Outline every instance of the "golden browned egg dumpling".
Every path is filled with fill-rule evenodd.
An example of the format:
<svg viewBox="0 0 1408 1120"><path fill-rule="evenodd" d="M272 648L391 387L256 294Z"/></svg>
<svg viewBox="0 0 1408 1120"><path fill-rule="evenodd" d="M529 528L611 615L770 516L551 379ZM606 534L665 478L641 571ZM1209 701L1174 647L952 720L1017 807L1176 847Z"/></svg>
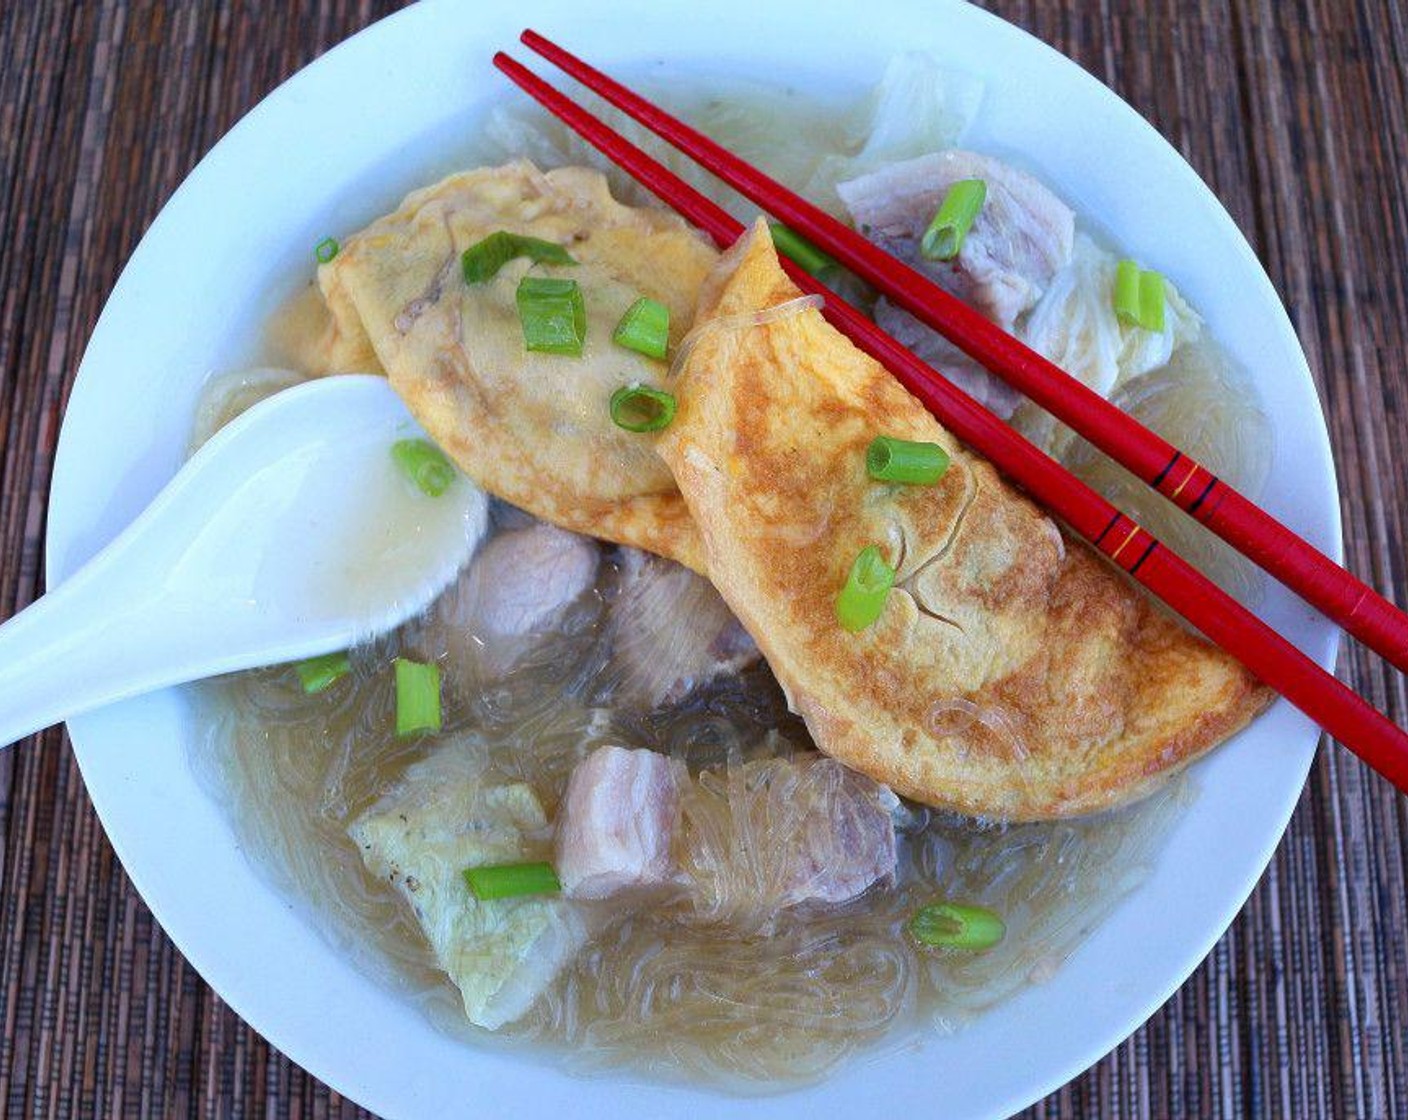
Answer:
<svg viewBox="0 0 1408 1120"><path fill-rule="evenodd" d="M392 384L435 441L484 489L559 526L653 551L702 571L698 536L671 475L649 442L612 424L608 407L612 393L626 382L663 385L669 366L612 342L612 332L626 310L643 295L669 307L671 342L677 345L690 327L699 287L719 255L678 217L660 209L634 208L615 202L601 173L571 166L544 173L526 161L459 173L409 195L397 210L348 239L318 278L333 321L328 337L344 368L373 352ZM576 279L586 299L586 342L580 358L526 351L515 298L518 283L531 274ZM461 272L462 251L500 230L564 245L577 264L549 265L511 259L490 281L468 285Z"/></svg>
<svg viewBox="0 0 1408 1120"><path fill-rule="evenodd" d="M1088 813L1132 800L1246 724L1270 696L1238 663L1173 621L1127 580L1000 479L989 464L963 449L887 371L834 330L814 307L758 323L754 315L800 295L781 270L764 225L726 256L703 296L697 321L717 324L699 333L676 386L679 414L657 442L701 531L709 576L758 643L821 750L915 800L977 815L1017 820ZM952 457L951 469L933 486L899 486L871 480L864 465L867 445L878 434L940 443ZM858 552L874 543L898 573L879 621L855 634L838 625L834 601Z"/></svg>

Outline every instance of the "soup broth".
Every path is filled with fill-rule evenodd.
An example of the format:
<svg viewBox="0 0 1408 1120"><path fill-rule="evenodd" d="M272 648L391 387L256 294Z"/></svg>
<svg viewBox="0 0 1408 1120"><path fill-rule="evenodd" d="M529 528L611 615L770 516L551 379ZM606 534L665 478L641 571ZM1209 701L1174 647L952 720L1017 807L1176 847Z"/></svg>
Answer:
<svg viewBox="0 0 1408 1120"><path fill-rule="evenodd" d="M444 733L434 738L397 739L390 665L394 656L434 657L447 643L437 612L353 653L351 682L309 697L287 666L243 674L201 686L207 732L200 759L211 786L233 809L246 844L338 945L379 977L412 994L444 1029L478 1040L534 1041L557 1051L554 1061L585 1071L627 1065L665 1078L691 1077L744 1089L818 1078L844 1058L921 1022L951 1028L1022 987L1050 974L1118 899L1141 880L1169 823L1192 793L1182 778L1132 809L1064 822L1012 825L975 821L907 805L902 813L899 880L832 911L782 910L769 931L740 936L735 926L699 921L678 906L627 913L607 923L543 1000L523 1019L491 1035L466 1024L457 997L400 895L367 872L346 828L416 761L435 749L462 749L486 760L493 777L530 784L552 816L573 766L598 746L613 743L659 750L709 774L698 811L727 812L733 805L714 792L771 758L786 758L810 747L806 732L763 665L702 691L678 707L649 710L615 704L619 682L601 651L605 606L616 571L610 563L568 624L497 688L481 693L446 680ZM975 955L919 948L904 930L917 905L949 897L990 907L1005 917L1008 934L996 949Z"/></svg>
<svg viewBox="0 0 1408 1120"><path fill-rule="evenodd" d="M1050 976L1102 917L1143 878L1170 823L1192 796L1190 780L1179 778L1133 808L1065 822L1015 825L969 820L907 804L898 811L900 856L896 881L839 907L781 909L743 931L675 902L615 914L601 906L587 946L525 1017L492 1034L470 1026L404 898L367 871L346 829L432 750L456 750L477 758L494 778L528 783L552 818L573 767L596 747L613 744L652 749L682 760L698 778L685 795L684 811L728 827L772 762L811 750L809 736L764 664L708 685L677 704L651 707L625 697L607 642L608 610L621 576L617 552L607 549L595 586L507 678L487 686L472 674L445 678L443 731L436 736L396 737L391 662L397 655L443 660L452 638L442 608L351 652L351 677L322 693L307 696L289 666L242 674L199 686L205 730L196 763L253 857L344 953L418 1002L443 1029L487 1045L533 1044L552 1052L554 1062L582 1071L627 1067L666 1079L690 1078L749 1092L819 1078L856 1050L897 1043L918 1025L949 1030L1022 987ZM903 102L892 77L876 94L824 111L789 91L754 85L724 99L713 89L662 86L646 91L725 143L835 209L834 182L884 162L955 144L981 93L962 79L938 77ZM1254 491L1264 473L1269 442L1254 401L1214 345L1207 342L1164 367L1114 387L1119 402L1232 481ZM526 156L545 166L602 160L533 109L493 110L471 163ZM905 932L916 907L941 897L989 907L1006 921L1007 935L994 949L977 954L921 948ZM318 323L317 300L303 293L272 324L261 362L298 367ZM1091 483L1146 514L1121 471L1051 425L1031 429ZM288 378L260 373L214 382L204 405L197 441ZM1157 526L1238 595L1255 596L1256 581L1190 523ZM496 502L490 534L507 531L525 516ZM639 193L613 172L618 194L630 201ZM694 181L718 191L704 174L689 170ZM660 147L623 128L655 153Z"/></svg>

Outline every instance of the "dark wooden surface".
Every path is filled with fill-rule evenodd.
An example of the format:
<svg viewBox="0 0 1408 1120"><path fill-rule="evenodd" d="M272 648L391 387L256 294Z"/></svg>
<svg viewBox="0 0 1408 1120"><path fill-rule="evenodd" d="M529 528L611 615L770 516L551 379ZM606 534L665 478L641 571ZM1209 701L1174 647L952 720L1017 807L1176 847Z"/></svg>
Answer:
<svg viewBox="0 0 1408 1120"><path fill-rule="evenodd" d="M1408 353L1408 9L1398 0L993 0L987 5L1072 56L1127 98L1173 141L1226 202L1283 295L1315 371L1338 460L1350 566L1401 602L1408 593L1402 548L1408 511L1404 360ZM366 0L246 3L0 0L0 618L22 608L39 593L45 496L64 399L97 313L137 239L193 164L243 112L286 76L394 5ZM1408 804L1335 744L1323 749L1285 840L1241 916L1190 981L1142 1029L1089 1072L1034 1108L1030 1117L1408 1117ZM0 1098L9 1117L366 1116L277 1053L218 1001L162 934L120 868L98 826L61 731L0 754ZM1342 676L1404 723L1408 713L1402 678L1354 648L1343 657Z"/></svg>

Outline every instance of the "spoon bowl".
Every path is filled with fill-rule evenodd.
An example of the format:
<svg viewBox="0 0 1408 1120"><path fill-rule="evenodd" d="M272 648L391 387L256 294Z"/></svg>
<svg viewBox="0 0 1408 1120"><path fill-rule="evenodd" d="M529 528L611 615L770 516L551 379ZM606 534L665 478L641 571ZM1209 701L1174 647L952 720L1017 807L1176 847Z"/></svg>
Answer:
<svg viewBox="0 0 1408 1120"><path fill-rule="evenodd" d="M209 440L123 533L77 573L0 628L0 745L65 718L133 695L208 676L332 652L394 626L424 609L465 564L487 525L487 498L461 475L438 497L424 494L395 464L390 448L398 440L425 436L385 380L368 374L324 378L286 390L251 408Z"/></svg>

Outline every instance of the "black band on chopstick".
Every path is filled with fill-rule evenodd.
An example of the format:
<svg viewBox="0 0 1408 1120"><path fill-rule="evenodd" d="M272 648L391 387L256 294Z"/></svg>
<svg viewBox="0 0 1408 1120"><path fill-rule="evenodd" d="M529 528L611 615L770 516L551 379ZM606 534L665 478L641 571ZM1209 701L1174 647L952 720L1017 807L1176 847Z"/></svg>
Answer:
<svg viewBox="0 0 1408 1120"><path fill-rule="evenodd" d="M1215 476L1211 476L1199 496L1187 507L1188 513L1195 513L1212 491L1219 481Z"/></svg>
<svg viewBox="0 0 1408 1120"><path fill-rule="evenodd" d="M1144 551L1129 569L1129 575L1136 575L1140 567L1159 546L1159 541L1151 539L1149 544Z"/></svg>
<svg viewBox="0 0 1408 1120"><path fill-rule="evenodd" d="M1117 511L1112 517L1108 524L1094 540L1094 545L1098 547L1104 539L1115 526L1120 518L1121 514Z"/></svg>
<svg viewBox="0 0 1408 1120"><path fill-rule="evenodd" d="M1174 466L1178 463L1182 456L1181 451L1175 451L1172 457L1166 465L1149 484L1155 488L1161 485L1167 477Z"/></svg>

